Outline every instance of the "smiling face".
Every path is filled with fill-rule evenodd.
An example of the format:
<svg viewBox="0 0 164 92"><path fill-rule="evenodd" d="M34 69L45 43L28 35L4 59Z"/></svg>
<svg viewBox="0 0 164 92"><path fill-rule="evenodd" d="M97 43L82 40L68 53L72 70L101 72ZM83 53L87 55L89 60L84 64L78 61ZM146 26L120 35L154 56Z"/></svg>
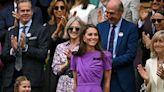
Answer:
<svg viewBox="0 0 164 92"><path fill-rule="evenodd" d="M162 29L164 22L164 16L163 15L159 13L155 13L152 17L152 21L155 26L156 30L158 31Z"/></svg>
<svg viewBox="0 0 164 92"><path fill-rule="evenodd" d="M54 13L55 17L60 18L61 18L61 17L66 15L66 7L63 1L57 1L54 6L53 9L53 15Z"/></svg>
<svg viewBox="0 0 164 92"><path fill-rule="evenodd" d="M29 81L27 80L23 81L22 81L19 86L18 88L18 92L31 92L31 86Z"/></svg>
<svg viewBox="0 0 164 92"><path fill-rule="evenodd" d="M111 23L115 25L117 24L122 16L123 11L122 13L121 8L122 10L121 5L122 3L121 2L117 0L112 0L114 1L109 1L108 5L107 3L106 16L110 22ZM115 3L115 1L116 1L116 2Z"/></svg>
<svg viewBox="0 0 164 92"><path fill-rule="evenodd" d="M164 39L159 39L155 41L153 45L154 49L154 51L158 54L164 53Z"/></svg>
<svg viewBox="0 0 164 92"><path fill-rule="evenodd" d="M30 2L22 2L18 4L18 13L20 21L22 24L25 24L30 21L31 18L32 20L33 11L32 10L32 6Z"/></svg>
<svg viewBox="0 0 164 92"><path fill-rule="evenodd" d="M86 43L86 47L89 49L95 49L95 47L99 40L98 31L98 30L92 27L89 27L86 31L86 32L83 37L83 41Z"/></svg>
<svg viewBox="0 0 164 92"><path fill-rule="evenodd" d="M163 4L163 0L152 0L151 7L152 9L156 11L161 9Z"/></svg>
<svg viewBox="0 0 164 92"><path fill-rule="evenodd" d="M70 39L75 39L79 38L80 30L80 26L79 22L75 20L69 27L68 29L68 33L70 37Z"/></svg>

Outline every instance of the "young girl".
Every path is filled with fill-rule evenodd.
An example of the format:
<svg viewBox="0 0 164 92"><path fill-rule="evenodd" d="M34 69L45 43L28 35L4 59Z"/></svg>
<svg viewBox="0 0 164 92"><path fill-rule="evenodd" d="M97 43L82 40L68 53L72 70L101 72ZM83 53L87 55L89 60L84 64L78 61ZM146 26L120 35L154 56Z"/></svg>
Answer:
<svg viewBox="0 0 164 92"><path fill-rule="evenodd" d="M19 76L16 80L14 86L14 92L31 92L31 85L29 80L24 76Z"/></svg>

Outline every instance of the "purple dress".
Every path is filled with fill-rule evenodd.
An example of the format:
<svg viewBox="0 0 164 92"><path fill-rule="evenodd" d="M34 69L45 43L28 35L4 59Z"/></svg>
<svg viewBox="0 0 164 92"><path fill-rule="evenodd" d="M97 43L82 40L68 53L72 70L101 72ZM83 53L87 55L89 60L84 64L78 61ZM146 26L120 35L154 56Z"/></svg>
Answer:
<svg viewBox="0 0 164 92"><path fill-rule="evenodd" d="M77 85L76 92L103 92L101 86L101 82L103 75L104 70L111 70L112 67L111 62L112 58L111 60L111 54L108 52L106 51L102 53L104 53L102 57L102 55L101 52L97 51L91 51L93 52L88 52L82 56L78 57L80 56L73 56L71 59L71 70L76 71L77 73ZM100 58L103 57L103 59Z"/></svg>

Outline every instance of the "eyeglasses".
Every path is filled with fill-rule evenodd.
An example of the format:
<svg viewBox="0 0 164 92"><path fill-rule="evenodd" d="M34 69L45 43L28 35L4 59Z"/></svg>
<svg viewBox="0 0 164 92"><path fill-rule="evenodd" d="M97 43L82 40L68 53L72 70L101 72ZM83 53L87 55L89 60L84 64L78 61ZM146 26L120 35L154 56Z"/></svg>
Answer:
<svg viewBox="0 0 164 92"><path fill-rule="evenodd" d="M73 30L74 28L77 33L78 31L79 33L80 29L79 27L71 26L73 27L69 27L68 30L68 31L72 32Z"/></svg>
<svg viewBox="0 0 164 92"><path fill-rule="evenodd" d="M55 6L53 9L57 11L58 10L60 9L62 11L66 8L63 6Z"/></svg>
<svg viewBox="0 0 164 92"><path fill-rule="evenodd" d="M160 22L164 19L152 19L152 23L156 23L157 20L158 23L162 23Z"/></svg>

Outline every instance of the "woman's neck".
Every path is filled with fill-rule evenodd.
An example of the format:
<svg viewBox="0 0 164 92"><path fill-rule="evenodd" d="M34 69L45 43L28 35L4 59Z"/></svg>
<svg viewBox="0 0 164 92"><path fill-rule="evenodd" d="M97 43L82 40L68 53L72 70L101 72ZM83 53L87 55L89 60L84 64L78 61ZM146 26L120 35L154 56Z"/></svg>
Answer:
<svg viewBox="0 0 164 92"><path fill-rule="evenodd" d="M158 61L159 63L163 63L164 61L164 54L159 54L158 57Z"/></svg>
<svg viewBox="0 0 164 92"><path fill-rule="evenodd" d="M86 50L89 52L90 51L95 51L95 47L88 46L87 48L86 46Z"/></svg>
<svg viewBox="0 0 164 92"><path fill-rule="evenodd" d="M77 46L79 43L79 38L75 39L70 39L70 45L75 46Z"/></svg>

